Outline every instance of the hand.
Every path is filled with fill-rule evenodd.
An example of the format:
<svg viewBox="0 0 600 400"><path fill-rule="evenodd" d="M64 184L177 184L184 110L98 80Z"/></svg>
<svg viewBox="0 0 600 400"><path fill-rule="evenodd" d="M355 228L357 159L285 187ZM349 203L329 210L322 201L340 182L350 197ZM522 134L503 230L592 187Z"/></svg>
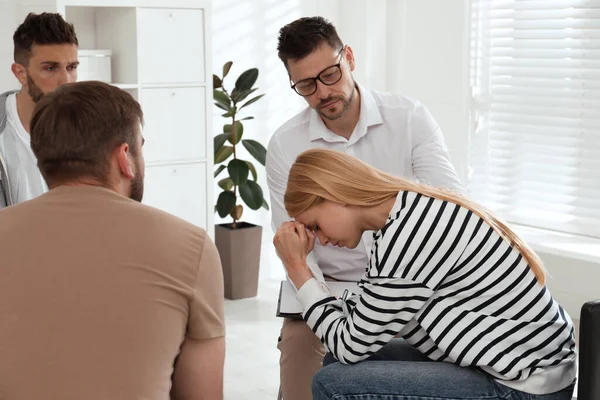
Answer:
<svg viewBox="0 0 600 400"><path fill-rule="evenodd" d="M312 231L308 230L300 222L289 221L282 224L275 235L273 241L279 256L285 265L305 262L307 255L313 250L316 237Z"/></svg>
<svg viewBox="0 0 600 400"><path fill-rule="evenodd" d="M306 262L306 257L314 247L315 237L314 233L306 229L301 223L290 221L282 224L275 235L273 242L278 254L284 265L290 277L298 289L307 280L313 275L311 275Z"/></svg>
<svg viewBox="0 0 600 400"><path fill-rule="evenodd" d="M308 241L307 245L305 249L305 254L307 255L311 252L313 251L315 245L316 237L315 233L312 231L306 228L303 224L299 223L296 222L297 225L297 229L303 229L303 231L306 235ZM299 224L300 228L298 228Z"/></svg>

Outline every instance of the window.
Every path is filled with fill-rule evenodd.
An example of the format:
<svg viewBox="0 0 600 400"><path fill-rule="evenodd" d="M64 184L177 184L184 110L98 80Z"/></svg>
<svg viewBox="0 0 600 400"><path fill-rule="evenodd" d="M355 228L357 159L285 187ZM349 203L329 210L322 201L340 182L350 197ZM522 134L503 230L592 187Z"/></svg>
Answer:
<svg viewBox="0 0 600 400"><path fill-rule="evenodd" d="M509 222L563 232L600 238L600 0L472 0L471 57L471 81L473 100L471 109L472 129L470 136L470 177L469 190L475 199L497 213Z"/></svg>

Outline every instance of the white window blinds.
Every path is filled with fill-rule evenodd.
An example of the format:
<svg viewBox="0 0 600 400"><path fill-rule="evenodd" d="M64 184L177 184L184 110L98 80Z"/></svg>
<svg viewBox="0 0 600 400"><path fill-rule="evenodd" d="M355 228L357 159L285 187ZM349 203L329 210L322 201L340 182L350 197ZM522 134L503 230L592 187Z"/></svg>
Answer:
<svg viewBox="0 0 600 400"><path fill-rule="evenodd" d="M472 131L470 137L470 174L469 191L474 198L510 222L547 229L600 238L600 0L472 0L471 57L471 83L473 91L472 115Z"/></svg>

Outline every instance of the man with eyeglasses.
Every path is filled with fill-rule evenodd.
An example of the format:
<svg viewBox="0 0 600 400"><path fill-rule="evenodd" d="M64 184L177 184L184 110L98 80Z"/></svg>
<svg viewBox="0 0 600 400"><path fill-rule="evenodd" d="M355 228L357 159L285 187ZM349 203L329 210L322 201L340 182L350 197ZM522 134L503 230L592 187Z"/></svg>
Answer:
<svg viewBox="0 0 600 400"><path fill-rule="evenodd" d="M290 220L284 208L283 201L289 171L298 154L310 148L326 148L352 155L388 173L460 192L464 190L452 164L439 126L425 107L419 102L400 95L379 92L362 87L353 79L352 72L355 67L354 55L350 46L343 44L333 25L322 17L299 18L280 29L278 47L279 56L288 71L291 88L306 100L308 107L283 125L273 134L268 147L266 166L272 209L272 227L275 232L283 222ZM278 347L280 351L280 376L282 393L285 400L311 399L311 378L321 366L325 348L304 321L285 318L283 323ZM353 249L317 245L308 257L308 262L313 270L322 272L326 279L354 282L358 282L365 273L373 235L366 233L357 247Z"/></svg>

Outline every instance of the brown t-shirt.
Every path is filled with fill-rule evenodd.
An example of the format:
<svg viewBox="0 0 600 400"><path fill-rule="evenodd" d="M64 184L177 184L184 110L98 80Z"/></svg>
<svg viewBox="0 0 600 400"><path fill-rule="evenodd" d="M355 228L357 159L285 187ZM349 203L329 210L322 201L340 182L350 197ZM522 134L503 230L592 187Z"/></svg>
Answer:
<svg viewBox="0 0 600 400"><path fill-rule="evenodd" d="M216 248L204 230L159 210L143 205L104 188L81 186L54 189L36 199L0 210L0 399L19 400L48 399L112 399L168 399L174 362L184 338L205 339L224 336L223 285L220 261Z"/></svg>

